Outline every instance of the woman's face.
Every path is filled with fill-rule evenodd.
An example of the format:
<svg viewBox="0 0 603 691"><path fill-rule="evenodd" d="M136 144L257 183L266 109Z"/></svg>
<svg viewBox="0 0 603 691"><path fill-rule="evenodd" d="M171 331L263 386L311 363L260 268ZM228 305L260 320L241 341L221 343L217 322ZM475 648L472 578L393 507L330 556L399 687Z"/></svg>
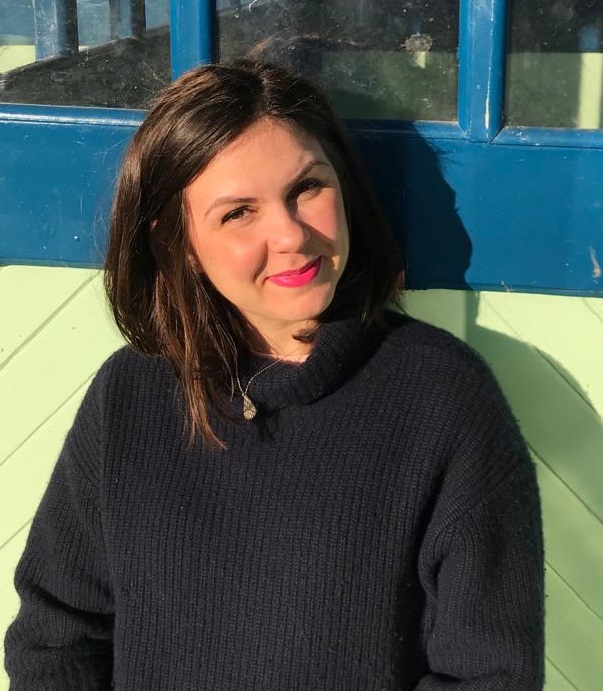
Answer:
<svg viewBox="0 0 603 691"><path fill-rule="evenodd" d="M198 266L218 291L238 309L269 344L286 344L286 334L291 335L312 324L315 319L331 302L348 257L349 239L341 188L335 170L319 144L312 136L274 120L264 119L253 125L214 158L184 191L188 207L190 240Z"/></svg>

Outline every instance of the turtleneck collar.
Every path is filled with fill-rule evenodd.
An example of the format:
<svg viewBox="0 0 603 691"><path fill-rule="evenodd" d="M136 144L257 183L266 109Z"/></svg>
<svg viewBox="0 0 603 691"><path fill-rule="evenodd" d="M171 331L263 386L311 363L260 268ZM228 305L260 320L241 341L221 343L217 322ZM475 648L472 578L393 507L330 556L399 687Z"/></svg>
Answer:
<svg viewBox="0 0 603 691"><path fill-rule="evenodd" d="M258 407L261 413L271 412L290 405L309 403L326 395L334 390L365 362L378 345L383 329L375 326L366 327L357 317L325 323L320 327L313 349L306 361L300 364L281 362L276 364L257 376L250 384L247 394ZM240 366L239 377L244 390L251 377L272 362L267 358L253 357ZM237 390L233 399L241 401L241 394Z"/></svg>

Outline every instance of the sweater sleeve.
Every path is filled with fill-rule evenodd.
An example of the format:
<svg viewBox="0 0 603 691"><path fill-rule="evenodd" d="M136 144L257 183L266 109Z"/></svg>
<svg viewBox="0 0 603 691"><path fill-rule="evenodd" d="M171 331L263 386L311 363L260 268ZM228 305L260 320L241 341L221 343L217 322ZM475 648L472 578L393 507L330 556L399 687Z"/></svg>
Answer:
<svg viewBox="0 0 603 691"><path fill-rule="evenodd" d="M416 691L541 691L543 684L544 650L544 578L541 515L535 469L509 408L490 373L486 371L480 383L465 400L458 427L458 441L421 551L420 576L427 595L424 648L430 673L419 682ZM470 378L465 384L472 389Z"/></svg>
<svg viewBox="0 0 603 691"><path fill-rule="evenodd" d="M5 662L10 681L10 691L98 691L111 689L113 608L109 574L106 562L99 500L101 440L98 377L88 391L65 443L47 489L32 524L25 551L17 568L15 584L21 599L20 611L7 632L5 643L6 655Z"/></svg>

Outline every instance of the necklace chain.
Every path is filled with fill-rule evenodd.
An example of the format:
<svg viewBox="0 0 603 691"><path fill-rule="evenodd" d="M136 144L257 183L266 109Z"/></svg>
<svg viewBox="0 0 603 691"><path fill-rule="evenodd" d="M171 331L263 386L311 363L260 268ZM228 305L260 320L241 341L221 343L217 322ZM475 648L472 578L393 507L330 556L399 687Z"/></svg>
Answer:
<svg viewBox="0 0 603 691"><path fill-rule="evenodd" d="M276 365L283 362L301 348L303 344L300 344L297 348L270 363L251 376L243 389L240 381L238 371L236 373L236 382L242 397L243 408L242 409L242 413L245 420L252 420L257 414L257 407L249 396L248 391L250 386L254 380L271 368Z"/></svg>

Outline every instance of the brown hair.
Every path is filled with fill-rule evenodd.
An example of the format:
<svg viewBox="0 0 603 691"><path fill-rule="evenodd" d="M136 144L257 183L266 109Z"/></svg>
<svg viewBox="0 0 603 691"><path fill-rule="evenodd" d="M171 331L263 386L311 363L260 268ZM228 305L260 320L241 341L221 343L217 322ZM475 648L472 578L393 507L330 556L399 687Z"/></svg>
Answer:
<svg viewBox="0 0 603 691"><path fill-rule="evenodd" d="M349 257L332 302L319 321L355 314L368 323L379 320L387 303L395 297L401 276L399 252L360 168L325 97L312 84L282 68L249 61L241 61L232 65L207 65L190 70L160 93L131 143L122 166L113 203L110 237L106 260L105 285L117 325L128 342L141 353L165 356L174 368L183 389L188 409L191 439L200 431L207 441L223 446L211 428L207 412L209 402L224 415L224 390L232 390L237 358L246 349L247 324L240 312L200 276L191 258L184 190L218 153L259 120L268 117L301 129L318 140L337 173L343 193L350 238Z"/></svg>

